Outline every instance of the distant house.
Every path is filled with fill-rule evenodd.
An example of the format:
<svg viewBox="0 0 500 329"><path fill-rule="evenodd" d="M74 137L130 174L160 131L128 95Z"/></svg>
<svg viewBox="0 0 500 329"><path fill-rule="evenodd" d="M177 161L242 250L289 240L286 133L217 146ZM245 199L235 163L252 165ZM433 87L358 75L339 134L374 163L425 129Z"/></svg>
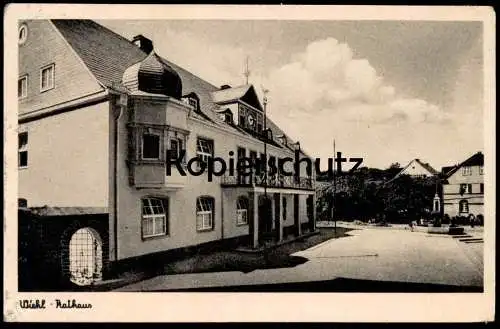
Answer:
<svg viewBox="0 0 500 329"><path fill-rule="evenodd" d="M476 218L482 221L484 212L483 206L484 204L484 171L483 167L484 161L484 156L480 151L473 155L458 165L449 167L442 167L443 181L443 213L451 217L460 216L470 218Z"/></svg>
<svg viewBox="0 0 500 329"><path fill-rule="evenodd" d="M415 177L431 177L437 175L439 172L434 169L433 167L417 158L409 162L409 164L402 169L393 179L395 179L403 175L407 175Z"/></svg>

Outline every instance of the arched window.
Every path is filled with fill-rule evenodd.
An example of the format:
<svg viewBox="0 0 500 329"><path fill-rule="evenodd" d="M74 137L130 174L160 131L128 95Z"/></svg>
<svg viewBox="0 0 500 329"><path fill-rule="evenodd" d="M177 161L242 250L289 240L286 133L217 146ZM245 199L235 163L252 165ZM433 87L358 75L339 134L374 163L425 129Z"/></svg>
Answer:
<svg viewBox="0 0 500 329"><path fill-rule="evenodd" d="M461 200L459 203L459 213L468 213L469 211L468 201L466 200Z"/></svg>
<svg viewBox="0 0 500 329"><path fill-rule="evenodd" d="M24 24L19 27L18 37L18 41L19 45L21 45L25 43L27 39L28 29L26 25Z"/></svg>
<svg viewBox="0 0 500 329"><path fill-rule="evenodd" d="M214 225L214 198L206 196L197 198L196 204L196 220L197 218L196 226L198 231L204 231L213 230Z"/></svg>
<svg viewBox="0 0 500 329"><path fill-rule="evenodd" d="M167 221L168 211L168 200L164 198L148 197L142 199L142 238L146 238L164 235L168 234L168 225Z"/></svg>
<svg viewBox="0 0 500 329"><path fill-rule="evenodd" d="M244 225L248 224L248 215L249 201L247 197L242 196L238 198L237 203L237 225Z"/></svg>
<svg viewBox="0 0 500 329"><path fill-rule="evenodd" d="M102 279L102 269L103 265L102 260L102 242L98 233L93 229L88 227L77 230L72 236L69 243L69 264L70 280L79 286L88 285L94 282Z"/></svg>

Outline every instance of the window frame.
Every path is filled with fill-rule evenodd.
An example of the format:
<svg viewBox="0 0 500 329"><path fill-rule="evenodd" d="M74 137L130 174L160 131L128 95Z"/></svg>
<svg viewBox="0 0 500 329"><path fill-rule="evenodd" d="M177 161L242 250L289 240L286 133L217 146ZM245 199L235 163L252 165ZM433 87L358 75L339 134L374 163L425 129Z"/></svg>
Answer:
<svg viewBox="0 0 500 329"><path fill-rule="evenodd" d="M176 159L177 157L178 159L181 155L181 151L186 151L185 146L185 141L183 138L175 137L170 137L169 140L169 146L168 151L172 152L171 151L173 150L172 146L174 141L177 145ZM181 159L181 163L184 164L186 164L186 153L184 153L184 157Z"/></svg>
<svg viewBox="0 0 500 329"><path fill-rule="evenodd" d="M29 161L28 160L29 151L28 148L29 139L29 135L27 131L23 131L18 133L18 168L21 169L28 168ZM26 153L26 163L25 165L21 165L21 153ZM25 144L21 145L20 141L21 135L26 135L26 142Z"/></svg>
<svg viewBox="0 0 500 329"><path fill-rule="evenodd" d="M462 169L462 175L464 176L468 176L472 175L472 168L469 166L464 166Z"/></svg>
<svg viewBox="0 0 500 329"><path fill-rule="evenodd" d="M196 157L200 160L197 162L198 164L199 169L201 165L200 161L201 162L207 162L209 157L213 158L214 156L214 152L215 144L213 139L206 138L201 136L198 136L196 142ZM204 146L208 146L210 152L207 152L203 150L203 146L199 143L202 142L208 142L208 144ZM210 147L211 145L211 149L210 151ZM202 150L199 149L201 148ZM206 161L205 159L206 156Z"/></svg>
<svg viewBox="0 0 500 329"><path fill-rule="evenodd" d="M162 145L161 137L162 137L161 133L153 131L143 131L141 135L141 160L152 161L157 161L162 159L161 150L161 143ZM148 158L144 157L144 136L147 135L158 136L158 157L156 158Z"/></svg>
<svg viewBox="0 0 500 329"><path fill-rule="evenodd" d="M480 165L482 166L479 166L479 173L480 175L484 175L484 166Z"/></svg>
<svg viewBox="0 0 500 329"><path fill-rule="evenodd" d="M241 226L248 225L249 223L248 219L249 201L248 197L244 196L240 196L237 200L236 206L236 222L237 226ZM240 207L241 203L242 201L246 207L247 208ZM244 216L244 220L242 220L243 218ZM241 214L241 219L240 217Z"/></svg>
<svg viewBox="0 0 500 329"><path fill-rule="evenodd" d="M198 104L199 106L198 100L194 97L188 97L188 104L191 106L196 110L198 110Z"/></svg>
<svg viewBox="0 0 500 329"><path fill-rule="evenodd" d="M170 216L169 201L168 197L158 196L146 196L141 199L141 237L144 241L152 238L163 237L169 236L169 220ZM153 229L153 233L148 235L144 235L144 223L147 221L151 221L150 225L152 225ZM154 213L157 206L153 206L151 200L160 201L163 213ZM156 219L163 218L162 227L162 231L156 233ZM145 214L144 210L145 206L144 201L148 199L150 214Z"/></svg>
<svg viewBox="0 0 500 329"><path fill-rule="evenodd" d="M215 220L215 198L208 196L200 196L196 198L196 232L202 232L213 231L215 226L214 224ZM210 214L209 218L210 222L210 226L205 226L205 216ZM211 204L211 210L204 206ZM210 201L204 203L201 201ZM199 218L201 215L201 221ZM201 222L201 226L199 225Z"/></svg>
<svg viewBox="0 0 500 329"><path fill-rule="evenodd" d="M18 88L19 86L19 82L22 80L24 80L26 81L25 86L25 91L24 96L22 93L20 97L19 94L19 88L18 89L18 99L23 99L27 98L28 94L28 82L29 84L28 78L28 74L23 74L25 75L20 76L18 80ZM22 87L22 84L21 85ZM21 89L22 91L22 88Z"/></svg>
<svg viewBox="0 0 500 329"><path fill-rule="evenodd" d="M41 68L40 69L40 92L44 92L55 88L55 63L51 63L51 64L45 66ZM51 80L52 84L49 86L43 87L43 71L50 69L51 69Z"/></svg>

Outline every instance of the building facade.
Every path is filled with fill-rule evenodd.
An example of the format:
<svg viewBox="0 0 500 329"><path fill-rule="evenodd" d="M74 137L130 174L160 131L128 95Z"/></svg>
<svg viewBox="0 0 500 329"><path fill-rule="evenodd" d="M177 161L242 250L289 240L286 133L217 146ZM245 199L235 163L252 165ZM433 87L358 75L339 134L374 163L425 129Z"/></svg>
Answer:
<svg viewBox="0 0 500 329"><path fill-rule="evenodd" d="M476 219L481 223L484 218L484 171L483 167L484 163L484 156L480 151L454 167L444 167L442 172L446 172L443 184L443 213L451 218L456 217L464 217L468 219Z"/></svg>
<svg viewBox="0 0 500 329"><path fill-rule="evenodd" d="M437 175L438 173L434 168L427 163L423 162L419 159L414 159L408 163L408 165L403 168L394 178L396 178L402 175L408 175L414 177L431 177Z"/></svg>
<svg viewBox="0 0 500 329"><path fill-rule="evenodd" d="M62 276L79 285L89 284L106 276L106 270L119 262L171 250L230 240L256 248L269 241L280 242L288 235L300 236L315 229L315 174L307 160L297 162L290 159L310 159L300 148L300 143L292 140L266 116L266 103L260 101L252 85L216 87L155 53L153 42L140 34L129 41L92 21L84 20L33 20L21 22L19 29L19 204L43 225L46 220L57 226L50 229L51 247ZM241 158L249 158L246 174L228 169Z"/></svg>

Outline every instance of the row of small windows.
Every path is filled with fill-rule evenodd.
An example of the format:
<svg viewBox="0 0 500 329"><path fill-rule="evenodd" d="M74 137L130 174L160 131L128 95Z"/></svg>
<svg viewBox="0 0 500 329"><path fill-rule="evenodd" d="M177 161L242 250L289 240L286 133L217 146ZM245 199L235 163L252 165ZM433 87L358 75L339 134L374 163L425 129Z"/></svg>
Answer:
<svg viewBox="0 0 500 329"><path fill-rule="evenodd" d="M142 237L145 238L168 235L169 233L168 221L169 211L168 198L147 197L142 199ZM214 229L215 206L215 198L208 196L204 196L196 198L196 227L197 231L210 231ZM248 211L249 203L248 198L243 196L238 198L236 211L237 225L244 225L248 224Z"/></svg>
<svg viewBox="0 0 500 329"><path fill-rule="evenodd" d="M470 166L466 166L462 167L462 175L464 176L468 176L472 175L472 167ZM484 168L483 166L479 166L479 174L482 175L484 174Z"/></svg>
<svg viewBox="0 0 500 329"><path fill-rule="evenodd" d="M142 160L161 160L161 140L160 133L144 133L142 137ZM202 162L207 162L209 158L214 158L214 141L208 138L198 137L196 143L196 156ZM185 139L181 138L171 138L169 151L171 152L173 158L180 158L183 151L186 152L185 143ZM237 151L237 155L238 159L246 157L246 149L238 146ZM258 158L258 152L250 150L249 152L249 156L252 161L252 164L255 164ZM269 156L270 163L276 164L276 156ZM262 161L261 163L262 167L261 169L265 170L266 163ZM186 155L183 156L182 163L186 163ZM262 152L260 155L260 159L262 159L266 156Z"/></svg>
<svg viewBox="0 0 500 329"><path fill-rule="evenodd" d="M160 151L161 145L160 134L152 133L144 133L142 136L142 160L160 160ZM214 140L199 137L197 140L197 155L203 162L208 161L209 158L214 156ZM185 149L185 140L182 138L171 138L169 150L174 158L179 158ZM184 156L183 160L185 160Z"/></svg>
<svg viewBox="0 0 500 329"><path fill-rule="evenodd" d="M55 67L54 63L44 67L40 71L40 93L54 88L55 84L54 85L55 77ZM21 99L26 98L28 95L29 75L23 75L18 80L18 98Z"/></svg>

